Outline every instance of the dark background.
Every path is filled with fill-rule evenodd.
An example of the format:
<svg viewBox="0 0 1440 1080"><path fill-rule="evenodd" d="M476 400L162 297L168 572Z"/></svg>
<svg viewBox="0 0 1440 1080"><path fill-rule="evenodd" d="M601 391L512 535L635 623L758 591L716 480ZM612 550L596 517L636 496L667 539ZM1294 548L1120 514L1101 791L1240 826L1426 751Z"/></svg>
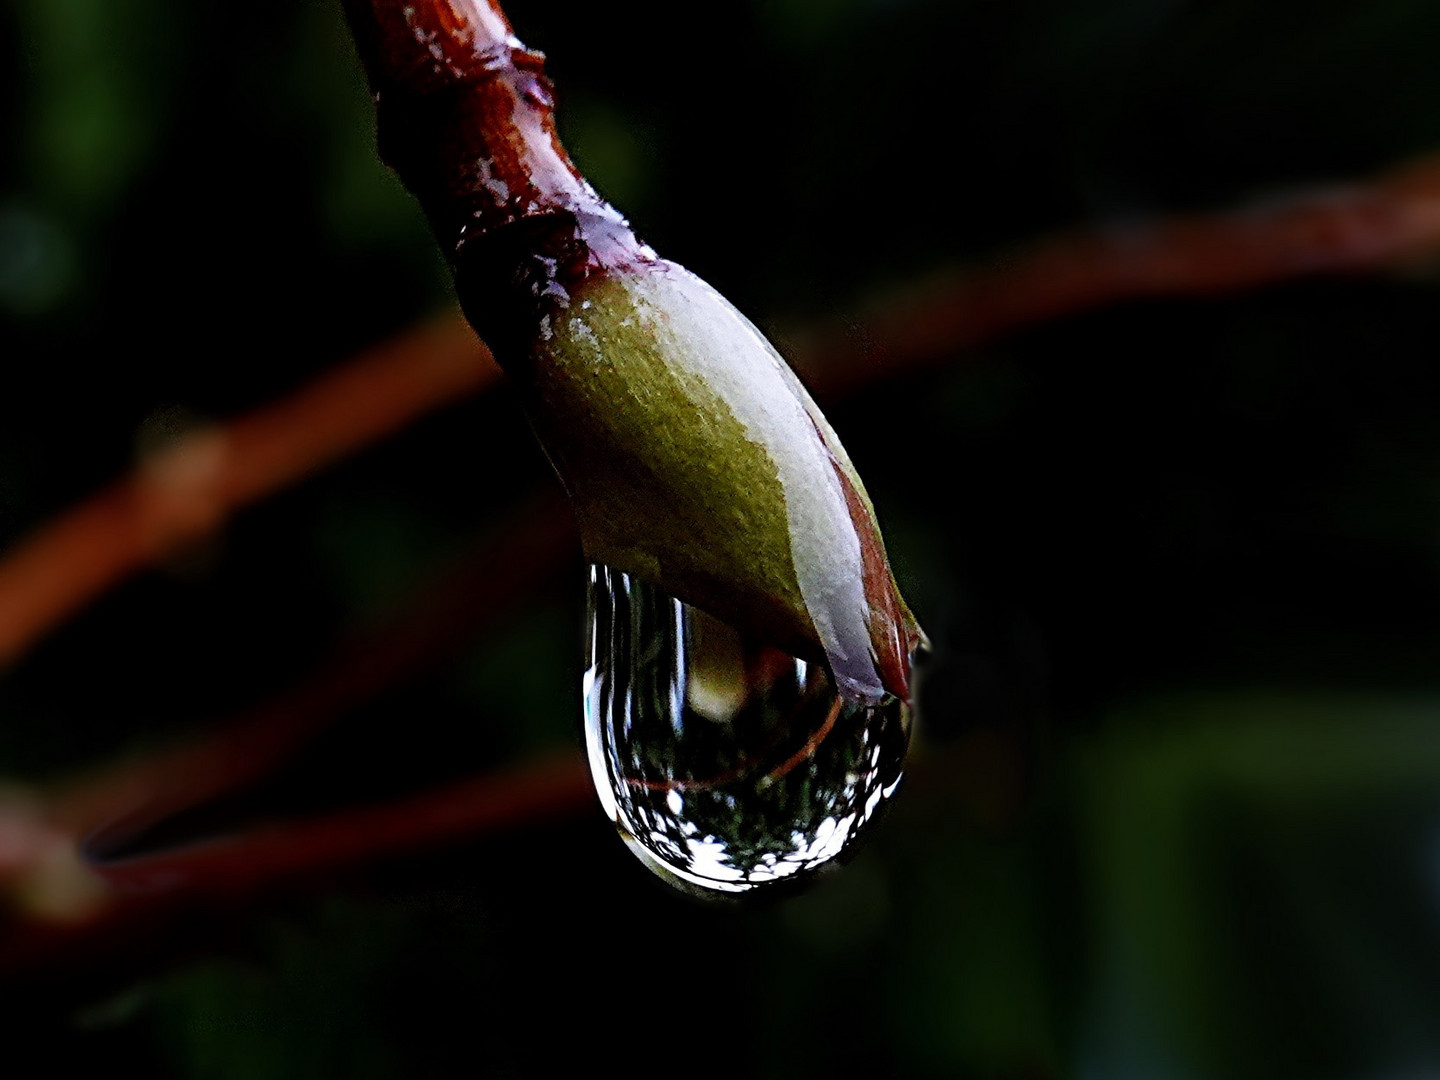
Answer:
<svg viewBox="0 0 1440 1080"><path fill-rule="evenodd" d="M828 408L876 503L903 588L935 643L909 789L855 864L808 896L755 910L710 909L669 893L627 855L597 811L383 861L192 912L183 932L140 942L123 963L75 962L36 984L5 981L0 1055L38 1046L56 1067L135 1064L148 1075L223 1077L530 1075L564 1063L698 1074L1137 1078L1414 1077L1440 1071L1440 449L1435 265L1393 273L1307 279L1229 295L1124 303L1011 333L934 370L888 379ZM517 3L508 11L523 41L548 53L566 140L581 167L659 251L703 275L764 326L859 320L867 307L937 269L994 266L1012 246L1061 229L1225 208L1364 177L1440 146L1440 6L1425 0L963 0L782 0L684 11L673 4ZM6 547L185 430L244 412L453 301L445 270L415 205L374 156L372 109L335 0L8 0L0 9L0 533ZM0 675L0 782L24 788L202 728L293 683L348 636L373 625L533 491L557 486L504 389L459 403L235 516L215 538L112 590ZM263 791L250 813L301 816L408 793L578 740L582 566L572 565L504 627L342 718Z"/></svg>

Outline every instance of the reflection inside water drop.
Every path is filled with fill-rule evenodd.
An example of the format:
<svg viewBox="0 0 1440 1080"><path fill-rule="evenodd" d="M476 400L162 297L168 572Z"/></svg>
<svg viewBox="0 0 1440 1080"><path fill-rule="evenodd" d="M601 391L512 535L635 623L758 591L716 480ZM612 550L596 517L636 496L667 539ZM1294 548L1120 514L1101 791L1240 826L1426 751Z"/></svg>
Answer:
<svg viewBox="0 0 1440 1080"><path fill-rule="evenodd" d="M742 893L776 882L802 880L846 852L894 792L899 781L909 737L909 706L893 698L871 707L841 702L824 667L745 640L732 628L611 567L591 565L589 592L589 666L585 678L586 740L592 774L603 805L634 852L649 867L676 884L704 893Z"/></svg>

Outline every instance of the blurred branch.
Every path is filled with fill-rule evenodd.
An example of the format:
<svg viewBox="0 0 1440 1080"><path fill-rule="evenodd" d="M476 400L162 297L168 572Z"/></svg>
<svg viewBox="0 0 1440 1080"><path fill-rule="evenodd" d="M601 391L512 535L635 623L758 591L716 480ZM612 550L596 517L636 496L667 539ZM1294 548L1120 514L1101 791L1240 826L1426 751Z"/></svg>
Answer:
<svg viewBox="0 0 1440 1080"><path fill-rule="evenodd" d="M861 314L850 329L802 332L793 337L792 363L826 392L840 397L884 377L948 362L960 351L1019 328L1119 302L1144 298L1224 294L1317 275L1362 274L1403 266L1440 252L1440 155L1429 155L1387 171L1369 182L1278 198L1235 211L1086 230L1044 239L1001 256L991 268L958 272L925 282L912 282Z"/></svg>
<svg viewBox="0 0 1440 1080"><path fill-rule="evenodd" d="M528 825L576 811L592 802L593 792L585 764L570 754L546 756L400 800L220 837L178 849L97 866L85 862L73 837L49 825L17 803L0 802L0 876L20 917L0 934L0 976L28 976L72 963L91 967L107 952L123 952L136 939L152 945L157 936L176 933L175 915L198 900L238 902L277 882L500 829ZM25 875L5 882L5 856L18 852L21 832L34 858Z"/></svg>
<svg viewBox="0 0 1440 1080"><path fill-rule="evenodd" d="M537 592L573 554L575 543L569 510L555 495L507 517L466 559L419 590L386 625L339 648L301 684L191 742L92 771L48 792L0 790L0 898L7 898L19 917L0 938L0 972L28 966L80 942L95 942L134 920L148 906L170 907L191 897L252 891L290 875L333 868L503 825L514 825L579 808L592 796L587 771L572 755L545 758L396 801L236 833L147 855L106 860L105 852L122 849L156 823L263 779L290 758L298 748L346 711L441 659L475 634L498 628L509 613Z"/></svg>
<svg viewBox="0 0 1440 1080"><path fill-rule="evenodd" d="M83 835L108 821L101 843L112 846L179 811L264 777L297 747L351 709L434 664L467 640L499 628L508 616L546 585L575 550L574 527L568 509L557 495L505 516L463 559L411 595L402 609L378 628L340 646L298 685L269 701L215 727L196 742L180 745L78 777L53 793L48 801L47 820Z"/></svg>
<svg viewBox="0 0 1440 1080"><path fill-rule="evenodd" d="M458 316L447 314L324 374L286 398L220 426L196 432L147 459L128 476L46 525L0 560L0 669L16 660L34 640L129 574L210 533L237 509L350 454L441 405L493 382L499 375L486 350Z"/></svg>

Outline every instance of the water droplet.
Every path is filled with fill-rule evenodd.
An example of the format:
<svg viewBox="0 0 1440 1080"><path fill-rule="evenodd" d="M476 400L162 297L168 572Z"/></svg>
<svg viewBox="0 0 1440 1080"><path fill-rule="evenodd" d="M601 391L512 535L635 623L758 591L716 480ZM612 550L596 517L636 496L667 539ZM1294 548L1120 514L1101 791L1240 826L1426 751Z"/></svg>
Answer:
<svg viewBox="0 0 1440 1080"><path fill-rule="evenodd" d="M897 788L909 739L910 707L893 698L871 708L842 701L824 667L742 639L735 630L657 589L605 565L590 566L590 664L585 677L586 739L592 774L605 810L642 863L681 888L705 895L741 894L773 884L803 882L848 853Z"/></svg>

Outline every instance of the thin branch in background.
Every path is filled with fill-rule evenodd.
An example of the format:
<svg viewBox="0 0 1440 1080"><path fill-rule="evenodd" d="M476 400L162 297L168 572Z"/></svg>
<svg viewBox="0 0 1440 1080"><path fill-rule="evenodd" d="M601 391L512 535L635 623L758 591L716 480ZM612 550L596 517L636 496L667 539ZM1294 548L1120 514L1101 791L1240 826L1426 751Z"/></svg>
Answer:
<svg viewBox="0 0 1440 1080"><path fill-rule="evenodd" d="M47 820L82 834L112 819L113 843L185 808L237 789L264 777L309 739L349 711L440 661L463 643L501 628L510 615L547 586L575 552L574 522L558 494L506 515L459 561L416 590L386 623L340 646L299 684L273 699L216 725L201 738L78 776L49 794Z"/></svg>
<svg viewBox="0 0 1440 1080"><path fill-rule="evenodd" d="M97 873L125 892L183 889L228 894L240 889L252 889L288 875L328 869L456 839L492 826L529 824L540 819L566 815L592 805L593 787L584 762L568 751L538 756L515 765L397 800L219 837L179 851L168 851L97 866Z"/></svg>
<svg viewBox="0 0 1440 1080"><path fill-rule="evenodd" d="M474 636L496 630L514 610L547 584L575 550L574 530L568 508L554 495L509 516L461 562L419 590L387 624L339 648L299 685L188 743L93 770L51 790L0 792L0 891L19 917L0 939L0 971L35 960L45 951L125 925L137 906L164 901L165 896L258 888L290 873L338 866L504 824L514 824L578 808L591 796L587 772L573 754L540 758L413 797L232 835L151 855L91 864L81 848L117 848L160 821L259 781L289 760L300 747L355 706L438 661Z"/></svg>
<svg viewBox="0 0 1440 1080"><path fill-rule="evenodd" d="M826 393L842 397L882 378L946 363L962 351L1015 330L1124 301L1147 298L1226 294L1313 276L1371 273L1419 262L1440 252L1440 155L1429 155L1392 169L1371 181L1299 194L1224 213L1179 217L1052 236L999 257L991 269L960 271L903 287L860 315L854 328L802 331L790 336L793 364Z"/></svg>
<svg viewBox="0 0 1440 1080"><path fill-rule="evenodd" d="M338 869L439 844L565 817L593 804L593 790L586 765L572 754L552 754L399 800L225 836L198 844L95 868L81 861L74 846L41 835L49 860L28 898L63 897L65 905L43 912L25 909L25 896L17 897L22 917L0 934L0 974L9 979L62 969L68 964L91 965L107 951L121 951L136 938L151 944L175 932L174 916L201 900L237 903L278 882ZM0 812L0 839L10 823Z"/></svg>
<svg viewBox="0 0 1440 1080"><path fill-rule="evenodd" d="M0 560L0 669L15 662L32 642L122 579L219 527L235 510L358 450L440 406L494 382L499 375L486 350L457 315L447 314L325 373L291 395L226 424L193 433L145 461L128 476L44 526Z"/></svg>

